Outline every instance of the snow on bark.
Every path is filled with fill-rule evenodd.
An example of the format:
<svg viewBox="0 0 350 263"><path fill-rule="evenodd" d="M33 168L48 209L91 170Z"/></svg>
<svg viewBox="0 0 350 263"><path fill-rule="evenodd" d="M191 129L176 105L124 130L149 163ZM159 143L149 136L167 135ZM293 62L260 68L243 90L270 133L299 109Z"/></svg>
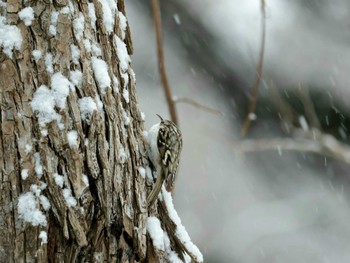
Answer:
<svg viewBox="0 0 350 263"><path fill-rule="evenodd" d="M2 47L5 54L12 59L13 55L13 49L20 50L23 41L21 33L19 29L17 26L11 25L7 25L6 23L6 19L2 16L0 16L0 47Z"/></svg>
<svg viewBox="0 0 350 263"><path fill-rule="evenodd" d="M39 50L33 50L32 53L33 59L34 57L35 62L38 62L39 60L42 56L42 52Z"/></svg>
<svg viewBox="0 0 350 263"><path fill-rule="evenodd" d="M70 78L69 78L72 84L73 84L78 87L82 84L82 72L79 70L73 70L75 71L70 71Z"/></svg>
<svg viewBox="0 0 350 263"><path fill-rule="evenodd" d="M32 8L30 7L25 7L27 8L23 8L18 14L20 18L24 23L26 26L30 26L31 25L33 20L34 20L34 12Z"/></svg>
<svg viewBox="0 0 350 263"><path fill-rule="evenodd" d="M49 34L53 36L56 36L56 30L58 19L58 17L59 13L55 11L52 11L51 14L51 25L49 27Z"/></svg>
<svg viewBox="0 0 350 263"><path fill-rule="evenodd" d="M155 217L148 217L146 227L147 227L147 231L150 235L153 244L156 249L164 251L164 233L160 223L159 219Z"/></svg>
<svg viewBox="0 0 350 263"><path fill-rule="evenodd" d="M117 10L116 2L112 0L99 0L102 6L103 16L103 20L106 30L109 34L113 32L114 23L114 19L116 8Z"/></svg>
<svg viewBox="0 0 350 263"><path fill-rule="evenodd" d="M120 63L120 69L123 71L121 72L126 72L131 61L130 57L127 50L126 45L116 34L114 37L115 44L117 47L117 53Z"/></svg>
<svg viewBox="0 0 350 263"><path fill-rule="evenodd" d="M125 36L127 25L127 20L123 13L119 11L118 14L119 19L120 23L121 35L122 40L126 39L125 38Z"/></svg>
<svg viewBox="0 0 350 263"><path fill-rule="evenodd" d="M60 73L58 72L53 75L51 79L51 88L52 92L51 92L54 99L55 103L56 106L61 109L65 108L66 104L67 97L68 97L71 86L72 86L69 80L64 76Z"/></svg>
<svg viewBox="0 0 350 263"><path fill-rule="evenodd" d="M92 65L94 73L96 79L102 95L105 95L106 93L106 88L108 88L111 84L111 80L108 73L108 69L107 65L105 61L96 57L92 57Z"/></svg>
<svg viewBox="0 0 350 263"><path fill-rule="evenodd" d="M80 55L80 50L77 45L72 44L70 47L71 52L72 62L76 65L80 64L79 63Z"/></svg>
<svg viewBox="0 0 350 263"><path fill-rule="evenodd" d="M47 243L47 232L45 231L41 231L39 235L39 237L41 240L41 247L42 245Z"/></svg>
<svg viewBox="0 0 350 263"><path fill-rule="evenodd" d="M84 16L82 12L80 12L78 18L74 19L73 24L74 33L77 40L79 41L83 35L84 31L84 25L85 21Z"/></svg>
<svg viewBox="0 0 350 263"><path fill-rule="evenodd" d="M38 200L35 195L31 192L27 192L19 196L17 208L18 208L19 218L26 222L30 223L33 226L45 226L47 225L47 221L45 216L42 211L41 212L38 208Z"/></svg>
<svg viewBox="0 0 350 263"><path fill-rule="evenodd" d="M51 90L49 90L47 86L43 85L42 84L35 92L32 100L30 103L32 109L35 114L36 112L37 118L38 116L39 125L43 128L46 124L52 122L50 121L56 120L59 124L61 121L61 115L57 114L54 108L55 108L55 101L53 96L52 95Z"/></svg>
<svg viewBox="0 0 350 263"><path fill-rule="evenodd" d="M124 88L123 92L123 96L127 104L128 102L129 104L130 99L129 98L129 93L127 89L128 88Z"/></svg>
<svg viewBox="0 0 350 263"><path fill-rule="evenodd" d="M203 262L203 256L197 246L193 244L184 226L182 225L181 220L176 211L173 204L171 193L166 191L166 190L163 185L162 190L162 192L164 200L169 216L176 225L176 230L175 234L190 253L196 258L198 262Z"/></svg>
<svg viewBox="0 0 350 263"><path fill-rule="evenodd" d="M45 61L46 69L48 73L53 74L53 67L52 60L53 58L51 53L49 52L47 52L45 57Z"/></svg>
<svg viewBox="0 0 350 263"><path fill-rule="evenodd" d="M94 100L90 97L84 97L84 98L78 100L80 111L81 119L85 121L89 124L93 113L93 111L97 110L97 106Z"/></svg>
<svg viewBox="0 0 350 263"><path fill-rule="evenodd" d="M34 166L36 174L36 176L39 178L37 179L41 179L43 172L43 168L41 162L40 154L41 153L37 152L34 154L35 168Z"/></svg>
<svg viewBox="0 0 350 263"><path fill-rule="evenodd" d="M79 145L78 144L78 135L77 131L73 130L72 131L68 131L67 134L67 140L70 147L70 148L77 149Z"/></svg>
<svg viewBox="0 0 350 263"><path fill-rule="evenodd" d="M28 169L24 169L22 170L21 171L21 176L22 180L26 180L28 178L29 174L28 172L30 171Z"/></svg>
<svg viewBox="0 0 350 263"><path fill-rule="evenodd" d="M63 176L56 173L54 175L54 180L57 185L61 188L63 188L64 181L64 177Z"/></svg>
<svg viewBox="0 0 350 263"><path fill-rule="evenodd" d="M97 20L95 12L95 7L93 3L88 3L88 11L90 19L91 25L92 28L95 29L96 29L96 20Z"/></svg>
<svg viewBox="0 0 350 263"><path fill-rule="evenodd" d="M78 204L77 203L76 199L72 196L72 192L71 189L67 188L66 188L61 191L63 191L63 195L65 199L66 203L68 207L74 207Z"/></svg>

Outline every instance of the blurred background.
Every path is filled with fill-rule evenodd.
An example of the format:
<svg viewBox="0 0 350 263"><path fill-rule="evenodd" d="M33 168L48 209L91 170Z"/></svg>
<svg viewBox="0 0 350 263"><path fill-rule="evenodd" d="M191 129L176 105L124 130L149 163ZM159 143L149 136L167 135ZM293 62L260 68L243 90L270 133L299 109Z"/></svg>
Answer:
<svg viewBox="0 0 350 263"><path fill-rule="evenodd" d="M261 16L259 0L170 0L161 2L166 69L174 95L179 98L188 98L208 107L221 111L222 115L215 114L185 103L177 103L180 126L184 137L184 145L174 201L178 212L193 241L204 255L205 262L284 262L350 262L350 175L349 171L350 87L350 2L346 0L266 0L266 38L263 74L259 92L256 116L246 138L241 136L240 130L246 116L250 93L254 82L261 38ZM149 129L157 120L156 112L166 118L169 114L158 72L155 38L150 5L150 1L128 0L126 8L134 46L132 65L136 74L138 102L146 117L145 129ZM311 147L316 153L305 152L305 148ZM286 145L295 151L285 150Z"/></svg>

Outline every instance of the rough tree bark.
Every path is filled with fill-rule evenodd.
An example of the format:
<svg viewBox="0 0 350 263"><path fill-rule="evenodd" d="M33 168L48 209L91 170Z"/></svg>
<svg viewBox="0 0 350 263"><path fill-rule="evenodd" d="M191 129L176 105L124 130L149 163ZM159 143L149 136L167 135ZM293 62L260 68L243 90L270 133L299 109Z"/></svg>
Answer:
<svg viewBox="0 0 350 263"><path fill-rule="evenodd" d="M201 261L200 256L192 254L190 246L176 233L179 223L170 215L165 201L159 202L150 209L146 206L146 198L152 187L146 154L146 147L143 135L143 118L137 104L135 92L135 77L128 58L132 51L132 45L122 0L71 1L67 0L41 1L29 1L9 0L0 2L0 100L1 104L0 155L0 262L141 262L172 261L169 249L176 254L178 259L186 260L186 254L196 261ZM152 240L146 229L149 219L159 218L162 228L169 238L170 244L167 251Z"/></svg>

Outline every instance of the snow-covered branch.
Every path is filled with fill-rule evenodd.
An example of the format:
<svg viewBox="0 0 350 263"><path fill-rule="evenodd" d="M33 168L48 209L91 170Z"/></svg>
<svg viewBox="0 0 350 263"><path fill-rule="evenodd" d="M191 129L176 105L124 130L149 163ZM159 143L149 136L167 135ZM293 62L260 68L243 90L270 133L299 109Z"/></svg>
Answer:
<svg viewBox="0 0 350 263"><path fill-rule="evenodd" d="M153 245L157 251L164 252L167 259L171 262L191 262L192 259L195 262L203 262L203 256L196 245L191 240L184 226L182 225L181 220L174 207L172 197L170 192L167 192L163 185L162 191L163 201L158 203L158 209L159 215L162 220L162 225L157 217L149 217L147 221L147 230L152 240ZM178 250L173 252L171 243L175 243Z"/></svg>

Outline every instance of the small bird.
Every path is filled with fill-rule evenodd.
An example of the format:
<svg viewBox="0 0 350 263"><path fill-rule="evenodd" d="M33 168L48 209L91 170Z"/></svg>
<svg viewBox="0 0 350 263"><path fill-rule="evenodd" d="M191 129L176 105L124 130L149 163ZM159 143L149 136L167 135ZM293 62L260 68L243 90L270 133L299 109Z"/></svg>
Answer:
<svg viewBox="0 0 350 263"><path fill-rule="evenodd" d="M163 118L157 114L161 121L161 122L151 127L148 134L149 152L149 158L153 165L157 175L157 177L155 185L147 199L148 205L152 205L157 198L161 189L163 182L165 181L166 190L169 192L173 190L177 170L179 163L180 154L182 149L182 137L181 132L174 122L167 120L163 120Z"/></svg>

